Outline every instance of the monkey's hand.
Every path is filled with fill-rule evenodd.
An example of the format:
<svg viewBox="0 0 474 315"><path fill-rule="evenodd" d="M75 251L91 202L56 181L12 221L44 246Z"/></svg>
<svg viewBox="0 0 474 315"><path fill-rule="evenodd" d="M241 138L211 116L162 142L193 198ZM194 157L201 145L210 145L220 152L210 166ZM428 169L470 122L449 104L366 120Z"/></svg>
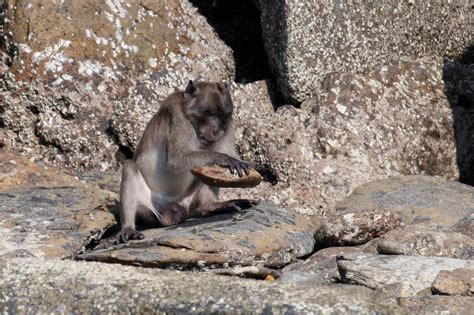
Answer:
<svg viewBox="0 0 474 315"><path fill-rule="evenodd" d="M143 233L139 232L137 232L134 228L130 227L122 227L121 231L118 233L117 238L117 243L125 243L129 241L130 240L140 240L144 238L144 237Z"/></svg>
<svg viewBox="0 0 474 315"><path fill-rule="evenodd" d="M278 173L272 168L270 164L266 163L262 164L254 165L254 169L263 177L263 181L269 182L270 183L274 186L278 183L279 179Z"/></svg>
<svg viewBox="0 0 474 315"><path fill-rule="evenodd" d="M229 168L230 173L233 174L237 173L239 177L250 174L250 169L254 168L253 167L253 164L248 162L238 160L233 158L229 158L225 165Z"/></svg>

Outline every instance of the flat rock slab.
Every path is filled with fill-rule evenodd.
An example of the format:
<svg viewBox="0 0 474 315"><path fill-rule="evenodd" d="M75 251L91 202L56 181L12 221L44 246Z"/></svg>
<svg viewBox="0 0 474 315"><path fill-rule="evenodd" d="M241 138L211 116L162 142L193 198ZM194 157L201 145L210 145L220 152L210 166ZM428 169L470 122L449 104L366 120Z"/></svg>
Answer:
<svg viewBox="0 0 474 315"><path fill-rule="evenodd" d="M457 232L448 232L431 229L418 225L411 225L403 229L393 230L382 236L381 236L377 247L377 251L382 254L397 255L429 256L447 257L465 259L474 259L474 240L468 236Z"/></svg>
<svg viewBox="0 0 474 315"><path fill-rule="evenodd" d="M287 264L297 258L311 253L315 242L313 236L315 225L310 218L278 208L270 204L261 204L242 213L236 213L222 214L205 218L198 218L173 227L151 229L143 231L145 238L141 240L113 246L108 248L95 250L78 256L78 259L156 267L176 266L181 267L209 266L242 265L262 264L267 267L277 267Z"/></svg>
<svg viewBox="0 0 474 315"><path fill-rule="evenodd" d="M116 223L113 216L105 207L112 202L113 196L95 186L85 184L53 168L36 164L10 152L0 151L0 258L27 257L55 258L73 256L82 250L91 239L100 237L107 227Z"/></svg>
<svg viewBox="0 0 474 315"><path fill-rule="evenodd" d="M433 257L411 256L379 255L366 253L346 254L338 257L338 267L343 281L362 285L374 289L378 289L390 284L401 283L404 287L403 295L413 295L421 293L424 290L430 290L433 282L440 271L445 270L449 271L460 268L474 269L474 260L466 260L449 258Z"/></svg>
<svg viewBox="0 0 474 315"><path fill-rule="evenodd" d="M404 176L402 177L373 181L356 188L350 196L337 205L337 210L352 211L368 211L375 210L388 211L398 214L403 223L408 224L428 222L446 227L450 227L456 224L462 219L474 213L474 187L437 177L425 176Z"/></svg>

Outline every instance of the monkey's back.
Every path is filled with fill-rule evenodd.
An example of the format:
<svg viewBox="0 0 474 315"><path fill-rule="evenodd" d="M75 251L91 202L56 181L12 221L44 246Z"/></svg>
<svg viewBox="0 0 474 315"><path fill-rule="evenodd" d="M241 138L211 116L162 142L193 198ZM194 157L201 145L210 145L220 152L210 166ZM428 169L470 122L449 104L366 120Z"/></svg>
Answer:
<svg viewBox="0 0 474 315"><path fill-rule="evenodd" d="M192 181L192 176L189 169L186 174L173 174L170 170L169 163L170 151L175 150L179 151L179 147L189 140L195 137L192 126L184 116L183 109L186 104L183 92L175 92L169 96L162 102L158 111L147 124L143 134L133 158L148 185L152 190L167 193L168 189L171 193L176 194L176 190L180 190L180 187L186 186L186 181ZM174 183L174 179L179 177L182 181L184 175L185 182ZM158 176L150 175L154 174Z"/></svg>

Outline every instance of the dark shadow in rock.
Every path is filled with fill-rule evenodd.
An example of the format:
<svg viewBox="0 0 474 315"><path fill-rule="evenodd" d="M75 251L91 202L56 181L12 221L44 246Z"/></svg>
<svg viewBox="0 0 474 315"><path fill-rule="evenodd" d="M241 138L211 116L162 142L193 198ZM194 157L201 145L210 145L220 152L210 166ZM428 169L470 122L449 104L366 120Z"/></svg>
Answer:
<svg viewBox="0 0 474 315"><path fill-rule="evenodd" d="M258 9L251 0L236 1L218 0L191 0L191 2L207 20L214 29L222 41L224 41L233 51L236 68L236 82L241 83L247 83L269 78L271 74L269 68L265 53L261 34L262 34L260 23L260 13Z"/></svg>
<svg viewBox="0 0 474 315"><path fill-rule="evenodd" d="M223 0L189 0L208 21L223 42L233 50L233 54L236 69L235 76L235 82L240 83L249 83L266 79L272 103L275 108L284 103L283 100L277 89L275 76L272 74L265 51L262 36L262 31L260 19L260 11L251 0L233 1Z"/></svg>
<svg viewBox="0 0 474 315"><path fill-rule="evenodd" d="M452 108L454 119L454 127L457 155L457 162L460 174L459 180L464 184L474 185L474 88L474 45L470 45L458 60L445 60L443 68L443 78L446 88L446 94Z"/></svg>

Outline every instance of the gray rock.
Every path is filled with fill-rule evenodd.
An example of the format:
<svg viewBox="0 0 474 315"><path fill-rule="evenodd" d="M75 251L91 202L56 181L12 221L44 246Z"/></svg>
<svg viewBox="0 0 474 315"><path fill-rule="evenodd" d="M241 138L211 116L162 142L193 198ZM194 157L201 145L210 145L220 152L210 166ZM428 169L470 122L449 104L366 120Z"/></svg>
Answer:
<svg viewBox="0 0 474 315"><path fill-rule="evenodd" d="M2 263L0 270L0 311L8 313L157 313L163 312L177 314L229 314L258 313L286 314L291 313L338 314L346 313L357 314L399 314L405 310L391 302L375 297L370 289L345 285L293 286L272 282L243 279L206 274L139 268L127 266L67 261L50 261L38 263L36 259L14 259Z"/></svg>
<svg viewBox="0 0 474 315"><path fill-rule="evenodd" d="M405 308L408 309L409 313L416 314L424 314L428 315L437 314L470 314L474 307L474 298L470 297L464 297L428 296L422 297L404 297L399 299L399 304Z"/></svg>
<svg viewBox="0 0 474 315"><path fill-rule="evenodd" d="M291 264L282 269L282 273L278 281L284 283L304 284L307 283L331 283L340 282L340 277L337 265L336 257L344 254L360 252L360 250L355 247L331 247L329 248L321 249L308 258Z"/></svg>
<svg viewBox="0 0 474 315"><path fill-rule="evenodd" d="M446 295L457 295L474 296L474 269L467 269L461 268L451 271L440 271L437 276L432 285L432 290L435 294Z"/></svg>
<svg viewBox="0 0 474 315"><path fill-rule="evenodd" d="M420 294L424 291L429 290L433 281L440 270L446 270L450 271L459 268L465 268L474 269L474 260L467 260L448 258L413 256L404 256L378 255L366 253L357 253L355 254L344 254L338 258L338 265L342 281L347 282L354 283L375 289L399 282L402 283L403 289L402 296Z"/></svg>
<svg viewBox="0 0 474 315"><path fill-rule="evenodd" d="M389 211L398 214L403 223L407 225L421 223L448 228L455 224L460 220L474 213L474 188L460 183L436 177L422 176L405 176L401 177L374 181L363 185L354 190L353 194L338 204L336 208L347 211L370 211L374 210Z"/></svg>
<svg viewBox="0 0 474 315"><path fill-rule="evenodd" d="M366 211L358 211L354 212L348 211L337 211L326 219L323 222L316 232L315 237L317 245L321 247L343 245L356 245L363 244L392 230L400 225L399 217L388 211L372 210Z"/></svg>
<svg viewBox="0 0 474 315"><path fill-rule="evenodd" d="M425 228L421 225L415 224L402 229L393 230L381 236L377 247L377 251L382 254L386 254L419 256L430 256L447 257L465 259L474 259L474 240L467 236L456 232L448 232L432 229Z"/></svg>
<svg viewBox="0 0 474 315"><path fill-rule="evenodd" d="M82 183L75 179L50 167L40 166L22 157L12 153L0 150L0 206L0 259L16 257L35 257L49 259L73 256L84 250L86 245L103 234L107 228L116 223L113 215L107 211L107 205L113 206L113 195L94 186Z"/></svg>
<svg viewBox="0 0 474 315"><path fill-rule="evenodd" d="M428 4L411 1L401 3L388 1L364 3L329 1L325 2L310 0L301 1L291 0L281 0L275 1L259 0L264 41L270 64L277 77L278 85L286 99L294 103L299 103L317 94L315 87L328 73L339 72L361 71L368 67L380 65L401 57L417 58L425 56L438 56L459 57L464 51L465 47L473 43L472 32L472 22L474 11L468 1L456 0L448 4L437 2Z"/></svg>
<svg viewBox="0 0 474 315"><path fill-rule="evenodd" d="M109 247L107 241L98 247L108 247L104 249L99 249L79 255L78 259L156 267L195 268L217 268L222 266L249 265L262 265L268 267L280 267L312 252L314 245L313 233L315 228L314 223L306 217L273 206L269 204L262 204L250 209L244 213L235 215L231 213L189 220L179 225L166 228L147 229L143 231L145 238L139 241L135 241Z"/></svg>

